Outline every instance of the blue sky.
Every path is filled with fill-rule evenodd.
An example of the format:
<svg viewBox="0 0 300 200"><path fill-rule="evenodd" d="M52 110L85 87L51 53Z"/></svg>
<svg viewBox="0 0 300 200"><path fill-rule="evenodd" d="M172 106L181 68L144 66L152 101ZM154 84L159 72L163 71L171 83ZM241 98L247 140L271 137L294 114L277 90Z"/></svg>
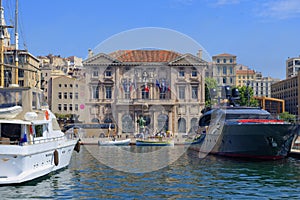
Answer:
<svg viewBox="0 0 300 200"><path fill-rule="evenodd" d="M88 48L93 49L100 43L117 34L133 29L147 27L158 27L173 30L183 34L198 42L211 56L226 52L237 56L237 62L262 72L264 76L271 76L277 78L285 78L285 62L288 57L296 57L300 55L300 0L126 0L19 0L19 22L20 46L25 45L34 56L53 54L65 57L73 55L86 59ZM13 20L13 0L3 0L7 25Z"/></svg>

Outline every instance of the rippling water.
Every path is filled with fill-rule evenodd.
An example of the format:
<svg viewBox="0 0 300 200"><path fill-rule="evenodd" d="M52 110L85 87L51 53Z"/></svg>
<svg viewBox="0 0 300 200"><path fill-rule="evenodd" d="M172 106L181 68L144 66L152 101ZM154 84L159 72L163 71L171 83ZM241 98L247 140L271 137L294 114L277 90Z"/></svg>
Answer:
<svg viewBox="0 0 300 200"><path fill-rule="evenodd" d="M171 147L167 150L168 154L163 154L159 157L152 157L151 155L146 159L140 159L126 160L126 156L119 156L124 151L137 153L154 152L158 150L150 147L138 147L134 146L125 148L110 148L102 149L97 146L82 148L80 154L74 153L69 167L56 173L44 177L24 184L11 186L4 186L0 187L1 199L13 198L26 199L34 198L43 199L76 199L80 198L85 199L109 198L114 199L168 198L173 199L199 198L204 199L281 199L285 198L294 199L300 199L300 158L289 158L277 161L251 161L231 159L212 156L208 156L204 159L199 159L197 153L193 151L184 151L183 147L177 146ZM135 165L137 168L155 164L158 165L168 158L171 164L155 171L144 173L132 173L126 172ZM99 155L101 162L104 154L106 158L114 159L113 164L118 168L123 166L124 171L120 171L108 166L97 160ZM178 159L174 161L168 157L176 156L178 154L182 155ZM110 152L117 151L118 155Z"/></svg>

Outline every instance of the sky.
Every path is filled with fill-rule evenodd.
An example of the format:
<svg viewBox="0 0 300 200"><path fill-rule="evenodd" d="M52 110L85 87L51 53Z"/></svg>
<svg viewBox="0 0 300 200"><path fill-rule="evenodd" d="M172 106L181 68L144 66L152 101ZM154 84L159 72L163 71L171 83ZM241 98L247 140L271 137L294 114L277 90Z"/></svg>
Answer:
<svg viewBox="0 0 300 200"><path fill-rule="evenodd" d="M245 65L257 71L262 72L264 76L270 76L274 78L285 79L285 62L288 57L298 57L300 53L300 0L126 0L19 0L19 35L21 48L26 48L32 54L36 56L44 56L50 54L59 55L63 57L75 56L87 59L88 49L96 50L102 44L125 33L132 33L132 30L146 30L150 27L160 30L167 30L174 34L178 33L198 44L211 56L223 53L229 53L237 56L237 63ZM14 0L3 0L6 22L8 24L14 24ZM119 46L115 44L110 51L127 48L121 42ZM177 37L174 41L178 47L182 45ZM184 49L185 53L194 53ZM180 48L171 50L180 51ZM143 40L148 39L143 36Z"/></svg>

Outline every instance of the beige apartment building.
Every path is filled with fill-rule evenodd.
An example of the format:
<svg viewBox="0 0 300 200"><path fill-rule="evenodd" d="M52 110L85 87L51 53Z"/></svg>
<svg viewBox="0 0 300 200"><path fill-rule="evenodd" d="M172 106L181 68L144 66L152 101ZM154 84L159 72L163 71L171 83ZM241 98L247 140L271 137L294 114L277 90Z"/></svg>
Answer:
<svg viewBox="0 0 300 200"><path fill-rule="evenodd" d="M15 50L7 49L4 53L4 79L3 83L4 83L3 87L7 87L12 84L16 84L23 87L35 87L40 88L41 82L41 72L39 66L39 61L36 57L31 54L26 50L18 50L18 67L16 67L15 56ZM3 81L1 80L0 81L1 82Z"/></svg>
<svg viewBox="0 0 300 200"><path fill-rule="evenodd" d="M269 77L263 77L262 73L251 69L249 67L242 65L237 65L236 76L236 86L247 86L247 83L253 90L253 92L254 96L259 97L271 97L271 85L276 82L281 81L278 79L274 78L267 76Z"/></svg>
<svg viewBox="0 0 300 200"><path fill-rule="evenodd" d="M84 110L86 99L86 84L84 79L77 79L73 77L65 75L57 74L53 74L49 80L48 85L48 101L51 109L53 113L58 114L64 115L71 114L75 116L80 116L76 121L84 121L86 117Z"/></svg>
<svg viewBox="0 0 300 200"><path fill-rule="evenodd" d="M297 105L300 105L300 100L299 96L300 92L299 83L300 76L298 75L297 75L278 82L272 84L272 97L285 100L285 111L291 113L289 114L298 115L299 111L300 107Z"/></svg>
<svg viewBox="0 0 300 200"><path fill-rule="evenodd" d="M198 120L201 114L200 111L204 108L205 102L204 76L207 62L196 56L189 54L181 54L176 52L165 50L126 50L122 51L117 51L109 54L101 53L93 56L90 51L90 57L83 62L83 65L86 69L87 101L85 105L88 118L85 122L97 123L115 122L118 127L118 134L134 134L139 132L138 128L137 121L141 116L146 122L147 130L151 133L162 131L170 131L175 134L185 134L193 131L198 124Z"/></svg>
<svg viewBox="0 0 300 200"><path fill-rule="evenodd" d="M217 81L217 84L220 86L224 86L228 85L231 86L235 86L236 84L236 65L237 65L236 61L236 57L237 56L226 53L222 53L224 54L219 54L212 57L212 71L213 79L214 77Z"/></svg>
<svg viewBox="0 0 300 200"><path fill-rule="evenodd" d="M51 95L48 88L50 79L55 77L62 76L66 76L68 75L76 79L80 79L85 76L84 75L84 70L82 67L82 58L79 58L75 56L67 57L69 58L64 58L59 56L55 56L51 54L47 55L49 56L37 56L40 61L41 77L42 75L41 82L41 88L43 89L45 98L49 105L53 104L52 103L52 99L50 98L49 100L48 95ZM52 87L50 90L53 91Z"/></svg>
<svg viewBox="0 0 300 200"><path fill-rule="evenodd" d="M250 69L246 66L239 65L238 67L237 65L236 76L236 86L247 86L247 82L249 84L255 80L255 71Z"/></svg>

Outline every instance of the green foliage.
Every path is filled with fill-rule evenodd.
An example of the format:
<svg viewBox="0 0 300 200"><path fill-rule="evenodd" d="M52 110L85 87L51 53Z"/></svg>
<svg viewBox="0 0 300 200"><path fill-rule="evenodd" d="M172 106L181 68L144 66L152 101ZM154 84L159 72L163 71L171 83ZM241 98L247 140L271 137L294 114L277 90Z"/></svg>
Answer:
<svg viewBox="0 0 300 200"><path fill-rule="evenodd" d="M217 81L215 79L211 78L207 78L209 77L205 78L205 83L210 91L210 89L216 89L217 87Z"/></svg>
<svg viewBox="0 0 300 200"><path fill-rule="evenodd" d="M279 114L279 118L285 121L290 122L295 122L296 120L296 116L291 114L287 112L284 112Z"/></svg>
<svg viewBox="0 0 300 200"><path fill-rule="evenodd" d="M258 102L255 98L254 100L253 93L253 89L250 87L247 88L247 86L241 86L236 88L239 90L240 95L240 99L236 101L240 106L245 106L256 107L258 106Z"/></svg>
<svg viewBox="0 0 300 200"><path fill-rule="evenodd" d="M207 78L209 77L205 78L205 106L207 107L211 106L212 102L212 96L211 92L214 88L216 91L217 87L217 81L215 79L211 78Z"/></svg>
<svg viewBox="0 0 300 200"><path fill-rule="evenodd" d="M72 116L72 114L61 114L55 113L56 118L59 119L70 119Z"/></svg>

